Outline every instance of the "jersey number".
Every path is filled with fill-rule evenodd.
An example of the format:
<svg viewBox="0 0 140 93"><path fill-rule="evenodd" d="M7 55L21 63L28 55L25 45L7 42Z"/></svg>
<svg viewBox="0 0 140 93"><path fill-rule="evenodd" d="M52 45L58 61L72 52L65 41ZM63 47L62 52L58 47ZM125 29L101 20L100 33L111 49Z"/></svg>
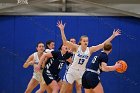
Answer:
<svg viewBox="0 0 140 93"><path fill-rule="evenodd" d="M79 64L83 65L82 64L84 63L85 59L79 59L78 65Z"/></svg>
<svg viewBox="0 0 140 93"><path fill-rule="evenodd" d="M58 69L62 69L64 63L60 63L58 67Z"/></svg>
<svg viewBox="0 0 140 93"><path fill-rule="evenodd" d="M95 63L96 59L97 61L97 56L94 56L93 61L92 59L92 63Z"/></svg>

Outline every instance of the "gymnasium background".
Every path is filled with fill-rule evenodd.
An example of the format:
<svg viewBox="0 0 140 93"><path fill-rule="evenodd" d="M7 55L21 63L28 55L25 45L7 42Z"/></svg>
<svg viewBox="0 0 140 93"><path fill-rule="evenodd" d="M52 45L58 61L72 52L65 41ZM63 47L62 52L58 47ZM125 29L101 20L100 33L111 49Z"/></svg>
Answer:
<svg viewBox="0 0 140 93"><path fill-rule="evenodd" d="M59 29L55 26L58 20L63 20L66 24L65 31L67 39L72 37L76 38L77 42L78 42L81 35L87 35L89 38L89 46L94 45L101 43L106 39L112 34L113 30L118 28L122 30L122 35L116 38L112 41L113 45L113 51L109 56L109 60L108 65L112 65L121 58L126 61L128 65L128 70L124 74L120 74L115 72L102 73L101 76L102 85L103 85L105 93L140 93L140 69L139 71L140 63L139 61L140 55L139 56L140 50L140 19L132 17L124 16L0 16L0 93L24 93L28 83L32 76L33 70L31 66L25 70L23 67L23 63L25 62L29 55L36 51L35 49L37 42L42 41L45 43L48 40L55 40L55 49L57 50L61 43L62 42ZM88 64L90 63L94 55L98 54L98 52L92 55ZM60 74L63 78L64 71L64 67ZM38 87L32 92L34 93L40 87ZM75 93L75 88L73 92Z"/></svg>

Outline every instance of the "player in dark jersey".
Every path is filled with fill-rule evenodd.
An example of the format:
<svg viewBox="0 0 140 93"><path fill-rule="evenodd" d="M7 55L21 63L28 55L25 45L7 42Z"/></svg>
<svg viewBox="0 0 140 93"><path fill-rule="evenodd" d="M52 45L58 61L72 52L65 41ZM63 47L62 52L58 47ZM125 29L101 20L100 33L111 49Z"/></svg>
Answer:
<svg viewBox="0 0 140 93"><path fill-rule="evenodd" d="M55 46L55 42L53 40L50 40L46 41L46 48L45 52L47 53L48 52L54 51Z"/></svg>
<svg viewBox="0 0 140 93"><path fill-rule="evenodd" d="M46 89L47 93L52 93L52 91L50 87L46 85L45 81L44 80L42 76L42 80L41 82L42 86L41 84L42 88L41 86L40 88L37 92L36 90L36 93L44 93ZM55 42L53 40L50 40L46 41L46 46L45 53L51 53L49 52L54 51L55 46ZM42 68L46 67L45 66L45 61L43 65L42 63Z"/></svg>
<svg viewBox="0 0 140 93"><path fill-rule="evenodd" d="M60 79L59 75L58 75L60 71L64 65L66 61L71 62L72 62L71 55L72 54L67 52L67 47L64 45L63 44L60 48L60 51L52 51L51 53L47 53L42 56L39 63L37 68L36 69L38 72L39 70L41 66L41 65L46 58L47 60L44 70L43 68L43 77L45 81L46 84L51 87L52 91L52 93L58 93L58 92L60 88L60 85L59 87L58 83L60 80Z"/></svg>
<svg viewBox="0 0 140 93"><path fill-rule="evenodd" d="M89 68L88 67L83 75L82 80L82 85L85 90L85 93L92 93L90 92L99 93L104 93L103 88L100 81L99 74L102 74L100 73L104 71L106 72L111 71L115 71L116 69L117 68L121 66L117 61L116 64L112 66L107 66L108 59L108 55L112 50L112 44L110 43L105 43L104 46L103 50L100 54L99 56L95 56L93 59L91 64Z"/></svg>

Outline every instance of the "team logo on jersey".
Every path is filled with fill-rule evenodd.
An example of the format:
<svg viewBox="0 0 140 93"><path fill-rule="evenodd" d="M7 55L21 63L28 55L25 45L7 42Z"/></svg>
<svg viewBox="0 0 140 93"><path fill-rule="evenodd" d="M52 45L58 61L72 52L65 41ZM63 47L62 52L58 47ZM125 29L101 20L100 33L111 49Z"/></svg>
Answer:
<svg viewBox="0 0 140 93"><path fill-rule="evenodd" d="M88 59L89 56L87 55L83 55L79 54L76 56L79 56L81 58Z"/></svg>

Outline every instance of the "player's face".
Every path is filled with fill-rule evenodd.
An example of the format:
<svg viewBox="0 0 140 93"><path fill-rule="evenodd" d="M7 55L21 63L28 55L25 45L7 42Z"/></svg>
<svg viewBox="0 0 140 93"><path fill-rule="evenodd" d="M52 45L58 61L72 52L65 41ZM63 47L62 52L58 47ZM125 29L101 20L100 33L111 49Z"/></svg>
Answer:
<svg viewBox="0 0 140 93"><path fill-rule="evenodd" d="M68 50L67 46L63 45L62 47L62 51L67 52L65 51L69 51Z"/></svg>
<svg viewBox="0 0 140 93"><path fill-rule="evenodd" d="M37 51L40 52L44 52L45 48L43 43L39 43L41 44L38 44Z"/></svg>
<svg viewBox="0 0 140 93"><path fill-rule="evenodd" d="M88 37L83 37L81 40L81 46L86 46L87 48L88 44Z"/></svg>
<svg viewBox="0 0 140 93"><path fill-rule="evenodd" d="M76 44L76 40L74 39L70 39L70 42L74 44Z"/></svg>
<svg viewBox="0 0 140 93"><path fill-rule="evenodd" d="M54 41L53 43L52 41L49 46L50 49L54 49L55 45Z"/></svg>

